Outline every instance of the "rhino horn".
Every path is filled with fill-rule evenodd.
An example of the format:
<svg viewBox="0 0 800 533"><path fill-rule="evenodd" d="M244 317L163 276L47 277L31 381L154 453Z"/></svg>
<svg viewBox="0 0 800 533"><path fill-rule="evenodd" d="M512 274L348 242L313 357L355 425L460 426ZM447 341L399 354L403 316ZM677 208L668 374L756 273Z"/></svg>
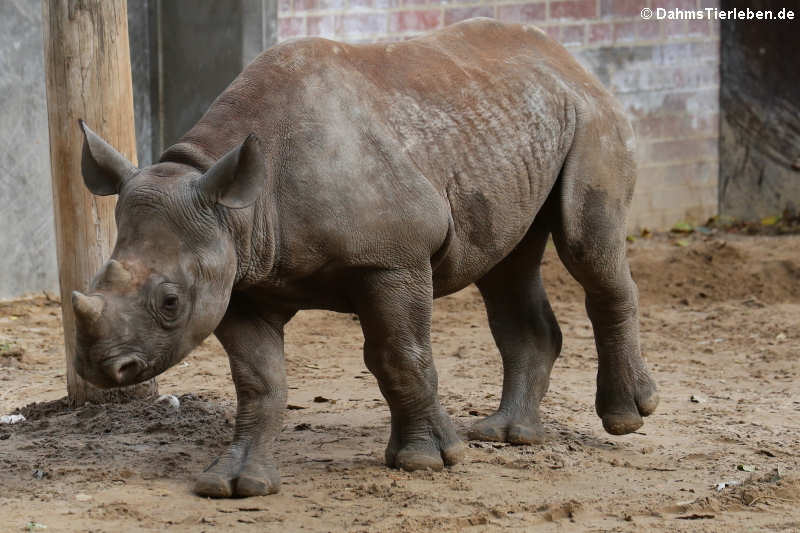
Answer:
<svg viewBox="0 0 800 533"><path fill-rule="evenodd" d="M105 279L113 286L123 286L129 284L132 278L131 274L119 261L112 259L109 262L106 268Z"/></svg>
<svg viewBox="0 0 800 533"><path fill-rule="evenodd" d="M100 317L102 313L104 305L103 299L98 296L87 296L78 291L72 291L72 304L76 317L87 325L94 324Z"/></svg>

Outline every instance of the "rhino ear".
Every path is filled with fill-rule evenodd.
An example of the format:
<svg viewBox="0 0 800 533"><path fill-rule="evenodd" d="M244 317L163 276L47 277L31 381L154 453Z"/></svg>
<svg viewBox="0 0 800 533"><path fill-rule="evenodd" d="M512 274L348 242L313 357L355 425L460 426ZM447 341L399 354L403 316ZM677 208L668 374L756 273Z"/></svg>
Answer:
<svg viewBox="0 0 800 533"><path fill-rule="evenodd" d="M248 207L254 203L264 189L267 174L264 156L259 143L255 135L250 133L241 145L231 150L220 159L200 178L199 185L201 191L216 202L226 207L236 209Z"/></svg>
<svg viewBox="0 0 800 533"><path fill-rule="evenodd" d="M95 195L105 196L119 193L123 183L139 169L87 126L83 120L78 121L84 135L81 163L81 170L86 187Z"/></svg>

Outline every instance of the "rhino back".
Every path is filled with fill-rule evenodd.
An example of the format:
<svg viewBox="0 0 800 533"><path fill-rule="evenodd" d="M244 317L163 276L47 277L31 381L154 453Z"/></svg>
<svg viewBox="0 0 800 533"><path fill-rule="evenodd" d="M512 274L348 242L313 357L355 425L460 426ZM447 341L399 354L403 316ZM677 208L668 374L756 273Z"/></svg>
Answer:
<svg viewBox="0 0 800 533"><path fill-rule="evenodd" d="M179 143L191 146L215 160L253 131L263 142L274 186L259 203L276 202L280 229L279 256L284 275L305 278L324 268L355 266L396 267L441 253L435 276L438 295L457 290L481 276L514 248L524 235L553 186L571 144L576 124L576 109L604 102L608 95L561 46L536 29L478 18L407 42L353 46L322 39L304 39L273 47L254 61L215 102L204 117Z"/></svg>

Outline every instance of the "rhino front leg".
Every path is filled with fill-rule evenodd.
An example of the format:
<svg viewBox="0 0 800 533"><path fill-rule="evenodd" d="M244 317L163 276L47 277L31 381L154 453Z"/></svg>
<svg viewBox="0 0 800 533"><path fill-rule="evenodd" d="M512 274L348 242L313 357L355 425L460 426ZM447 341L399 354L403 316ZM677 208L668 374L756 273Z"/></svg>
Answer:
<svg viewBox="0 0 800 533"><path fill-rule="evenodd" d="M271 447L280 430L287 399L287 391L283 344L283 327L291 315L262 315L244 300L232 300L225 317L215 333L227 352L237 395L237 409L234 439L224 453L196 478L194 492L202 496L217 497L243 497L278 493L280 480L271 455Z"/></svg>
<svg viewBox="0 0 800 533"><path fill-rule="evenodd" d="M443 466L457 463L462 456L465 448L449 417L440 404L437 392L437 375L432 358L430 340L430 325L433 292L430 265L414 271L400 270L374 272L364 277L356 292L357 308L365 338L364 353L366 365L376 378L391 411L391 435L385 454L387 466L411 471L422 469L442 470Z"/></svg>

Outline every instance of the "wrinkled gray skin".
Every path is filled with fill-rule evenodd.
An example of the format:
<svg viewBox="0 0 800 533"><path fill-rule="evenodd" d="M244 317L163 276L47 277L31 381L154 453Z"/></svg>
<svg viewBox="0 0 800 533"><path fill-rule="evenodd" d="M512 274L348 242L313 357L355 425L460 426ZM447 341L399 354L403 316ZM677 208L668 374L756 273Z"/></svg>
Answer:
<svg viewBox="0 0 800 533"><path fill-rule="evenodd" d="M561 260L584 288L599 357L596 409L608 433L623 434L636 430L657 405L657 390L640 355L636 288L625 256L625 220L635 181L632 129L614 99L559 45L534 28L476 19L403 43L352 46L321 39L298 40L273 47L254 61L213 104L201 121L151 167L137 169L84 125L83 175L95 195L117 194L118 239L111 259L97 275L87 296L76 292L72 301L78 318L78 371L97 386L127 385L151 378L178 362L213 332L228 352L238 399L235 435L229 448L198 477L194 490L200 495L222 497L268 494L279 490L279 477L270 454L287 401L282 328L298 310L312 308L357 313L365 334L364 357L391 409L391 434L386 451L387 465L412 471L457 463L465 448L439 401L430 341L431 301L476 282L485 301L491 329L503 359L504 380L499 410L470 429L469 438L534 444L544 438L539 409L562 338L540 279L540 263L548 235L552 235Z"/></svg>

